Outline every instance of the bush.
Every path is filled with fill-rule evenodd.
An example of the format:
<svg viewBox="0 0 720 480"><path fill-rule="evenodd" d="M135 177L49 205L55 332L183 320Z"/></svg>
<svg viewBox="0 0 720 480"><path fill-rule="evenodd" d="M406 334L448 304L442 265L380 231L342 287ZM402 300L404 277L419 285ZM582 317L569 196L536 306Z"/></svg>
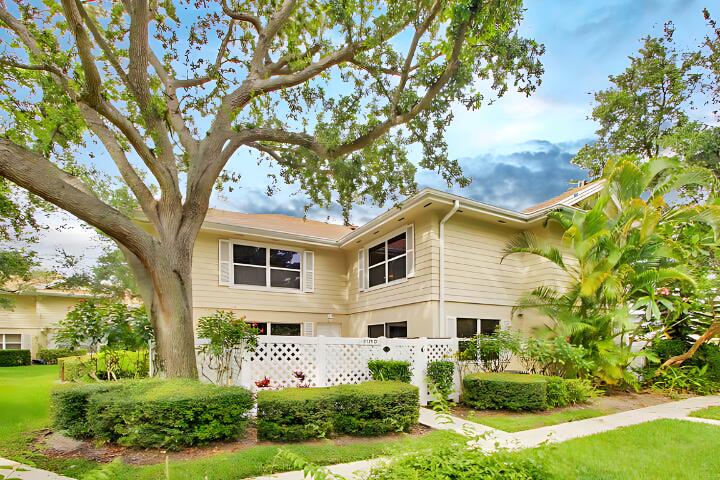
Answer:
<svg viewBox="0 0 720 480"><path fill-rule="evenodd" d="M653 389L659 390L675 394L680 393L692 393L700 395L708 395L720 392L720 384L711 380L708 375L708 364L701 367L694 365L685 365L678 367L670 367L663 370L649 379L650 384Z"/></svg>
<svg viewBox="0 0 720 480"><path fill-rule="evenodd" d="M91 433L88 421L88 402L91 395L105 392L119 387L122 383L114 382L98 382L92 383L63 384L53 389L51 396L51 408L53 415L53 423L55 429L67 432L69 436L77 438L89 437Z"/></svg>
<svg viewBox="0 0 720 480"><path fill-rule="evenodd" d="M427 373L428 381L440 397L447 399L453 391L454 383L454 374L455 366L452 361L433 361L428 364Z"/></svg>
<svg viewBox="0 0 720 480"><path fill-rule="evenodd" d="M518 357L523 367L528 373L552 376L569 377L581 375L593 370L593 363L587 357L587 352L584 347L572 345L563 338L557 338L553 340L548 340L531 337L522 342L518 351Z"/></svg>
<svg viewBox="0 0 720 480"><path fill-rule="evenodd" d="M700 347L696 354L699 365L707 365L707 378L714 382L720 382L720 345L705 343Z"/></svg>
<svg viewBox="0 0 720 480"><path fill-rule="evenodd" d="M147 350L137 351L107 350L96 354L62 358L58 359L61 379L65 381L82 381L100 379L131 379L144 378L149 375L149 355Z"/></svg>
<svg viewBox="0 0 720 480"><path fill-rule="evenodd" d="M40 349L37 355L37 359L44 361L46 364L53 365L58 363L58 359L67 357L76 356L81 356L86 355L87 351L85 350L75 350L67 348L57 348L55 349Z"/></svg>
<svg viewBox="0 0 720 480"><path fill-rule="evenodd" d="M383 381L398 381L406 383L410 383L412 377L410 365L410 362L405 361L387 360L372 360L368 362L368 367L374 380Z"/></svg>
<svg viewBox="0 0 720 480"><path fill-rule="evenodd" d="M455 447L449 447L403 456L387 465L376 468L371 473L367 480L426 480L445 479L502 480L544 480L552 477L538 464L532 460L515 455L503 454L486 455L480 449L468 449L465 445L459 444Z"/></svg>
<svg viewBox="0 0 720 480"><path fill-rule="evenodd" d="M569 400L569 404L573 405L586 403L593 398L597 397L600 393L589 379L565 379L565 384L567 388Z"/></svg>
<svg viewBox="0 0 720 480"><path fill-rule="evenodd" d="M655 339L649 348L658 358L661 364L670 358L685 353L690 348L690 344L684 340L678 338L668 339L662 338L660 339Z"/></svg>
<svg viewBox="0 0 720 480"><path fill-rule="evenodd" d="M320 388L289 388L281 390L259 392L257 402L257 422L258 438L263 440L294 441L312 438L322 438L332 434L371 435L380 435L394 431L406 431L418 422L418 391L416 387L397 381L373 381L355 385L344 385Z"/></svg>
<svg viewBox="0 0 720 480"><path fill-rule="evenodd" d="M547 395L547 404L549 408L564 407L571 404L570 395L567 384L563 378L554 376L546 377L547 389L546 387Z"/></svg>
<svg viewBox="0 0 720 480"><path fill-rule="evenodd" d="M151 379L101 383L64 385L54 391L52 397L56 426L77 437L90 436L101 441L112 441L131 447L174 449L237 437L244 432L247 422L247 416L253 405L252 395L248 390L237 387L222 387L191 380L168 380Z"/></svg>
<svg viewBox="0 0 720 480"><path fill-rule="evenodd" d="M0 350L0 367L25 366L31 364L31 354L30 350Z"/></svg>
<svg viewBox="0 0 720 480"><path fill-rule="evenodd" d="M543 410L548 407L547 396L547 383L545 377L538 375L495 373L477 373L465 376L463 380L463 402L471 407L479 409L537 410Z"/></svg>

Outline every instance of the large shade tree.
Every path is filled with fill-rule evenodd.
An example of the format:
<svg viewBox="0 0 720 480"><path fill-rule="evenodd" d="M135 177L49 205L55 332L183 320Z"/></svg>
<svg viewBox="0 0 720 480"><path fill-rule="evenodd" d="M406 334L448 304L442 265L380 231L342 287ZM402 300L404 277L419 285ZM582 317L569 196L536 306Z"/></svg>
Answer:
<svg viewBox="0 0 720 480"><path fill-rule="evenodd" d="M275 0L204 2L131 0L86 2L75 0L17 1L0 0L1 51L0 108L4 111L0 142L0 175L69 212L113 238L126 254L155 328L159 355L168 376L196 376L192 325L191 270L193 246L214 190L243 173L226 169L227 162L241 149L253 149L278 167L282 180L299 184L312 202L327 206L335 198L347 213L353 202L364 199L381 203L413 191L415 166L408 158L407 146L418 143L422 149L421 167L434 170L447 181L465 182L456 161L449 161L443 136L456 107L478 108L487 92L502 96L510 87L530 95L542 73L540 45L516 33L523 12L520 0L279 1ZM119 189L108 191L106 182L98 183L95 169L75 159L98 155L92 141L100 141L123 181ZM133 221L129 207L135 200L150 225L150 232Z"/></svg>

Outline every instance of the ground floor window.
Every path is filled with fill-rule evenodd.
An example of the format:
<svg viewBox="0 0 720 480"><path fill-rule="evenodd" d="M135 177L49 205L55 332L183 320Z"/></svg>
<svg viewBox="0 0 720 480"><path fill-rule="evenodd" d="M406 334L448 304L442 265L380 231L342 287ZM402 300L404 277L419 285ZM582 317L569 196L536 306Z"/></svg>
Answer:
<svg viewBox="0 0 720 480"><path fill-rule="evenodd" d="M18 350L22 348L21 334L0 334L0 349L5 350Z"/></svg>
<svg viewBox="0 0 720 480"><path fill-rule="evenodd" d="M289 336L301 336L301 324L258 322L250 322L250 325L258 329L258 335L264 335Z"/></svg>
<svg viewBox="0 0 720 480"><path fill-rule="evenodd" d="M390 338L407 338L407 322L392 322L388 323L368 325L368 337L373 338L385 337Z"/></svg>
<svg viewBox="0 0 720 480"><path fill-rule="evenodd" d="M460 318L456 318L456 336L459 338L473 338L479 333L486 335L490 335L500 328L500 320L494 319L461 318ZM459 341L459 348L460 352L465 351L469 341Z"/></svg>

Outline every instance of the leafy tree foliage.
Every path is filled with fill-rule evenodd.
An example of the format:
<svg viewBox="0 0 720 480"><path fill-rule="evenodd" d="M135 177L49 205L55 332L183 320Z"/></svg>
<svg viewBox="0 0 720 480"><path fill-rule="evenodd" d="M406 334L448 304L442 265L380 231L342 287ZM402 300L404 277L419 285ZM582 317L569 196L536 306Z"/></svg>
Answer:
<svg viewBox="0 0 720 480"><path fill-rule="evenodd" d="M197 336L208 341L201 348L202 352L209 356L214 365L217 376L214 380L218 384L226 383L231 386L234 373L240 370L242 366L241 362L245 351L254 351L257 345L258 330L242 318L237 318L232 311L217 311L213 314L201 317L198 322ZM234 363L236 363L237 369L233 369Z"/></svg>
<svg viewBox="0 0 720 480"><path fill-rule="evenodd" d="M523 13L521 0L321 1L270 0L209 2L128 0L86 3L76 0L17 0L1 4L0 109L5 112L0 141L0 175L94 226L120 244L136 278L157 334L157 346L169 376L197 376L193 346L191 265L193 245L205 215L213 188L227 187L243 173L226 169L227 162L238 150L252 150L279 169L279 181L298 184L312 202L327 206L335 198L347 213L353 202L364 200L382 204L414 191L416 166L407 158L409 145L418 144L423 151L420 167L433 170L448 182L467 183L456 161L449 159L443 133L452 120L453 104L478 109L488 93L499 97L511 88L530 95L540 79L542 46L516 32ZM77 161L78 153L97 153L91 143L100 141L122 180L100 179L95 168ZM134 223L126 209L137 201L154 235Z"/></svg>
<svg viewBox="0 0 720 480"><path fill-rule="evenodd" d="M660 320L663 310L676 308L663 292L669 287L680 284L691 290L698 284L685 256L686 248L675 235L678 229L691 225L709 225L715 233L712 242L717 245L720 222L720 205L711 199L707 205L694 204L674 205L666 203L665 196L690 184L700 184L716 192L713 173L699 167L690 167L672 159L657 158L641 164L633 157L621 157L608 165L605 174L607 185L593 206L587 210L557 211L550 214L550 219L559 223L564 230L563 240L570 253L568 259L557 246L543 245L531 234L525 233L513 239L506 248L506 254L525 253L543 257L565 272L571 281L565 291L544 285L533 290L520 300L517 309L536 309L555 321L549 328L553 334L585 348L594 367L594 374L604 381L613 383L624 379L630 380L625 369L636 355L630 348L639 333L631 312L642 311L647 321Z"/></svg>
<svg viewBox="0 0 720 480"><path fill-rule="evenodd" d="M596 142L583 147L572 162L587 169L593 177L599 177L608 159L620 155L630 154L645 158L657 157L661 152L664 138L686 125L693 95L699 87L702 75L696 70L702 59L698 52L678 52L673 43L673 26L667 23L664 37L646 37L637 55L630 57L630 65L622 74L609 76L612 87L595 93L594 97L596 104L590 117L599 124Z"/></svg>

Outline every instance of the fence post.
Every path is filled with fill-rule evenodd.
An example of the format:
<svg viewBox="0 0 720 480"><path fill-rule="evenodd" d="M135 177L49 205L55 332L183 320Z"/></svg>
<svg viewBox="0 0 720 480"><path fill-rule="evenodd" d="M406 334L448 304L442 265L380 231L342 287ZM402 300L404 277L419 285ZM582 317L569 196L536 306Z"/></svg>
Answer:
<svg viewBox="0 0 720 480"><path fill-rule="evenodd" d="M252 364L251 360L252 356L252 353L242 349L242 353L243 357L241 362L241 366L239 374L239 382L241 386L245 388L252 389L253 386L252 381Z"/></svg>
<svg viewBox="0 0 720 480"><path fill-rule="evenodd" d="M456 403L460 401L460 393L462 389L462 379L460 373L459 362L455 360L454 375L453 381L455 386L453 391L452 398ZM459 339L455 337L451 339L451 346L452 350L451 359L455 357L459 352Z"/></svg>
<svg viewBox="0 0 720 480"><path fill-rule="evenodd" d="M417 386L419 390L419 399L420 405L426 406L428 402L428 388L426 376L428 355L427 356L428 339L424 337L417 338L418 346L412 359L412 366L413 384Z"/></svg>
<svg viewBox="0 0 720 480"><path fill-rule="evenodd" d="M323 387L327 386L327 364L328 360L327 355L327 345L331 337L319 336L315 338L317 342L316 356L317 360L316 368L317 382L317 387Z"/></svg>

